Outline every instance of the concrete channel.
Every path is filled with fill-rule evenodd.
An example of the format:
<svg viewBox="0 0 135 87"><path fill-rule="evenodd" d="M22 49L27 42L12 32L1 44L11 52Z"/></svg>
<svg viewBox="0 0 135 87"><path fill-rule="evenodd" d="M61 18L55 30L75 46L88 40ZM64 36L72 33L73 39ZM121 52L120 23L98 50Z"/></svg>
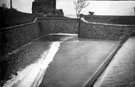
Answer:
<svg viewBox="0 0 135 87"><path fill-rule="evenodd" d="M116 55L119 50L127 40L128 38L127 37L122 40L121 41L119 45L114 49L106 59L100 66L93 75L90 79L89 82L83 87L93 87L93 86L96 82L97 80L104 71L108 66L113 59L115 55Z"/></svg>
<svg viewBox="0 0 135 87"><path fill-rule="evenodd" d="M38 40L33 42L28 46L23 48L23 49L25 53L26 49L29 50L30 50L28 54L26 54L22 53L24 56L20 61L24 61L23 62L15 62L10 64L10 66L7 66L9 70L16 71L17 75L15 75L11 72L9 76L13 75L11 76L13 77L5 82L4 87L32 87L83 87L92 87L97 80L98 78L108 65L114 56L121 47L126 40L126 39L121 42L119 41L104 40L84 39L78 39L76 35L61 34L57 35L58 34L53 34L48 36L43 37ZM35 48L37 52L38 56L34 56L38 58L32 63L22 67L19 65L22 65L31 58L33 57L33 53L35 53L36 52L32 51L33 48L31 48L32 45L36 46L40 49ZM16 53L8 57L8 59L9 59L13 57L17 58L17 57L21 57L20 55L21 53ZM46 50L45 44L49 44L47 46L52 47L47 51L48 47ZM56 52L54 52L53 52L55 47L57 48ZM52 55L51 59L46 55ZM41 55L45 53L45 56ZM20 50L20 52L24 52L23 51ZM19 59L15 60L18 61L20 59L18 58ZM18 68L16 70L15 66L16 67ZM31 78L31 80L28 79ZM27 48L31 47L28 49ZM22 60L27 60L25 61Z"/></svg>

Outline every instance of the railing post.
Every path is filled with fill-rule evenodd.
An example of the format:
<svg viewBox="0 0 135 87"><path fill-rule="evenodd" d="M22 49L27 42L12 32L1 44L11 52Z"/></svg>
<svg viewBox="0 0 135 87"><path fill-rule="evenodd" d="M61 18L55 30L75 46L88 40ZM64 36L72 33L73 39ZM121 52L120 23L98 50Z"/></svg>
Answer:
<svg viewBox="0 0 135 87"><path fill-rule="evenodd" d="M78 21L78 37L80 33L80 20L81 18L79 16Z"/></svg>
<svg viewBox="0 0 135 87"><path fill-rule="evenodd" d="M10 8L13 9L12 2L12 0L10 0Z"/></svg>

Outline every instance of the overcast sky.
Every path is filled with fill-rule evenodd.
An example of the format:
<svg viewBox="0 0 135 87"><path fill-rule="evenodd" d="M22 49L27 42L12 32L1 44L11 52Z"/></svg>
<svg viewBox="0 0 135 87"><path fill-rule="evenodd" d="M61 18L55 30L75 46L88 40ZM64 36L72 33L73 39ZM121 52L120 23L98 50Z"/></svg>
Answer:
<svg viewBox="0 0 135 87"><path fill-rule="evenodd" d="M13 7L19 10L20 11L31 13L32 2L35 0L12 0L13 4ZM0 0L0 5L7 3L6 4L9 9L10 5L10 0Z"/></svg>
<svg viewBox="0 0 135 87"><path fill-rule="evenodd" d="M135 5L135 1L133 0L116 0L118 1L114 0L115 1L111 0L86 0L89 2L89 6L87 6L84 10L83 8L82 13L87 14L88 14L89 11L91 11L95 12L95 15L135 15L134 10ZM73 1L76 1L74 0L57 0L57 5L56 5L58 9L63 9L65 15L71 16L75 15L75 11ZM32 1L35 1L33 0L13 0L13 7L20 11L29 13L33 12L31 10L32 5ZM0 5L5 4L9 7L10 7L9 2L11 0L0 0Z"/></svg>
<svg viewBox="0 0 135 87"><path fill-rule="evenodd" d="M134 10L135 5L135 1L89 1L89 5L84 9L83 9L81 13L86 14L88 14L89 11L91 11L95 12L95 15L135 15ZM75 9L74 9L75 7L72 1L63 1L59 0L61 1L57 3L57 8L64 8L63 11L64 9L64 13L70 16L71 15L72 17L72 14L75 14Z"/></svg>

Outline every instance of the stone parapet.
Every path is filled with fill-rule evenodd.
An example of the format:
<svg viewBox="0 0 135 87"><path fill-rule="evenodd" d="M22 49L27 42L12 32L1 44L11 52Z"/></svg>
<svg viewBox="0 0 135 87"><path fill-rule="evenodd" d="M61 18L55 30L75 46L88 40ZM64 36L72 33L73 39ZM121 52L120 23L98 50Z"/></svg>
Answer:
<svg viewBox="0 0 135 87"><path fill-rule="evenodd" d="M129 36L134 33L135 33L135 25L129 25L113 24L104 23L88 22L86 23L85 21L81 21L80 23L79 36L80 38L84 38L97 39L103 39L118 40L125 38L123 37Z"/></svg>

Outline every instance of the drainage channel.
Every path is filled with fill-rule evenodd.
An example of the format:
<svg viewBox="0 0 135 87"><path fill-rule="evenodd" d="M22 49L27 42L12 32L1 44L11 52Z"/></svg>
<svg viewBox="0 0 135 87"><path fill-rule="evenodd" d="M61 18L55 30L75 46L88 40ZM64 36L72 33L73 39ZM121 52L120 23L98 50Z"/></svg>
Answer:
<svg viewBox="0 0 135 87"><path fill-rule="evenodd" d="M112 60L115 55L116 55L119 50L127 40L129 38L127 37L122 40L121 41L118 45L110 54L106 59L99 67L93 75L84 86L85 87L93 87L93 86L97 80L103 72L107 67Z"/></svg>
<svg viewBox="0 0 135 87"><path fill-rule="evenodd" d="M73 37L69 37L62 40L63 41L58 41L52 42L49 49L41 54L40 58L34 63L31 64L25 67L24 69L17 72L17 75L12 75L12 79L11 79L7 81L6 82L3 87L38 87L40 84L46 71L49 66L49 65L53 60L55 55L59 49L61 43L62 43L67 40L72 38Z"/></svg>
<svg viewBox="0 0 135 87"><path fill-rule="evenodd" d="M2 87L37 87L40 83L42 80L42 78L45 72L48 67L48 65L52 62L55 55L59 48L60 44L60 42L53 42L51 45L49 50L44 52L41 56L39 60L23 69L22 71L18 71L18 75L16 76L11 76L13 77L12 79L7 81L5 85Z"/></svg>

